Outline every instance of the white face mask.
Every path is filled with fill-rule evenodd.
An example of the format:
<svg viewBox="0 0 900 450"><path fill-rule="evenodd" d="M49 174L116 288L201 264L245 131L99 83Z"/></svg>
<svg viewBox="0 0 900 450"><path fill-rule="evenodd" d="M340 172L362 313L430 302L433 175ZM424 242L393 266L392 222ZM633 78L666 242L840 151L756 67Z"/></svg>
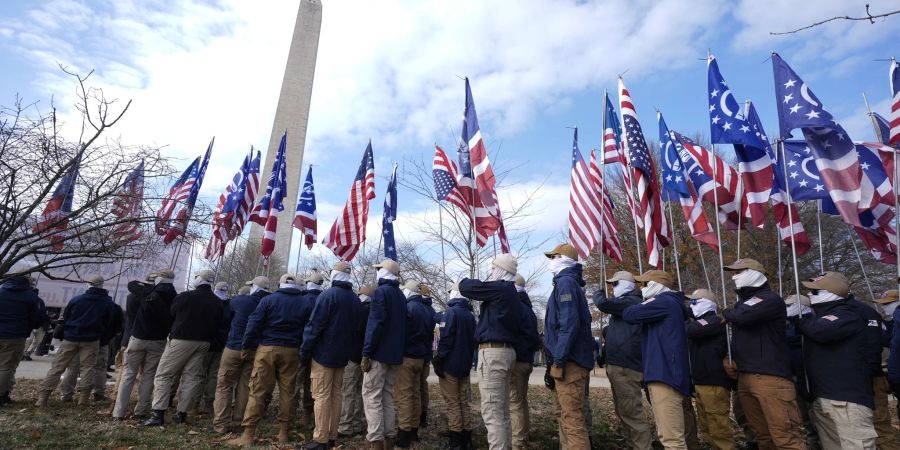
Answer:
<svg viewBox="0 0 900 450"><path fill-rule="evenodd" d="M750 269L746 269L732 276L732 279L738 289L746 287L758 287L763 285L767 279L763 273Z"/></svg>
<svg viewBox="0 0 900 450"><path fill-rule="evenodd" d="M619 297L630 291L634 290L635 286L635 283L627 280L620 280L614 285L613 290L613 297Z"/></svg>
<svg viewBox="0 0 900 450"><path fill-rule="evenodd" d="M366 303L371 301L371 297L363 294L364 295L359 295L359 298L361 302Z"/></svg>
<svg viewBox="0 0 900 450"><path fill-rule="evenodd" d="M787 318L796 317L799 315L805 315L811 312L811 308L807 305L803 305L800 303L794 303L787 306L786 311Z"/></svg>
<svg viewBox="0 0 900 450"><path fill-rule="evenodd" d="M203 279L203 278L195 276L192 281L192 285L195 289L196 288L202 285L211 285L212 282L208 280Z"/></svg>
<svg viewBox="0 0 900 450"><path fill-rule="evenodd" d="M663 285L654 281L649 281L646 286L641 289L642 297L646 299L654 298L661 293L666 292L671 290Z"/></svg>
<svg viewBox="0 0 900 450"><path fill-rule="evenodd" d="M450 292L449 297L451 299L458 298L462 298L461 292L454 290Z"/></svg>
<svg viewBox="0 0 900 450"><path fill-rule="evenodd" d="M408 289L404 288L401 290L406 298L410 298L411 296L418 295L420 295Z"/></svg>
<svg viewBox="0 0 900 450"><path fill-rule="evenodd" d="M894 312L900 304L900 302L895 301L895 302L890 303L882 305L882 310L884 314L885 319L889 320L892 319Z"/></svg>
<svg viewBox="0 0 900 450"><path fill-rule="evenodd" d="M282 289L294 288L295 289L299 287L296 284L292 283L280 283L279 287Z"/></svg>
<svg viewBox="0 0 900 450"><path fill-rule="evenodd" d="M257 286L258 285L252 285L250 289L250 294L253 294L259 291L267 291L265 288Z"/></svg>
<svg viewBox="0 0 900 450"><path fill-rule="evenodd" d="M156 286L157 285L162 284L164 283L171 284L175 281L173 280L175 279L158 277L155 281Z"/></svg>
<svg viewBox="0 0 900 450"><path fill-rule="evenodd" d="M554 276L563 270L567 268L572 267L578 262L564 255L560 255L560 256L549 261L549 269Z"/></svg>
<svg viewBox="0 0 900 450"><path fill-rule="evenodd" d="M322 286L321 284L317 284L312 282L307 282L306 287L307 290L321 290Z"/></svg>
<svg viewBox="0 0 900 450"><path fill-rule="evenodd" d="M228 294L227 291L215 291L214 294L222 300L226 300L228 298Z"/></svg>
<svg viewBox="0 0 900 450"><path fill-rule="evenodd" d="M515 287L517 292L525 292L525 287L523 286L516 285Z"/></svg>
<svg viewBox="0 0 900 450"><path fill-rule="evenodd" d="M715 303L710 300L706 299L699 299L692 302L690 306L694 317L700 317L712 311L715 311L716 307Z"/></svg>
<svg viewBox="0 0 900 450"><path fill-rule="evenodd" d="M817 294L813 294L809 296L810 300L810 303L814 305L824 303L840 300L844 298L828 291L823 290L819 290Z"/></svg>
<svg viewBox="0 0 900 450"><path fill-rule="evenodd" d="M512 274L501 268L497 267L493 267L492 271L487 281L515 281L515 274Z"/></svg>
<svg viewBox="0 0 900 450"><path fill-rule="evenodd" d="M331 273L331 280L333 281L350 282L351 278L350 274L342 271L334 271L334 269Z"/></svg>
<svg viewBox="0 0 900 450"><path fill-rule="evenodd" d="M392 280L396 280L398 279L397 275L395 275L388 270L384 268L379 268L377 272L377 278L380 279Z"/></svg>

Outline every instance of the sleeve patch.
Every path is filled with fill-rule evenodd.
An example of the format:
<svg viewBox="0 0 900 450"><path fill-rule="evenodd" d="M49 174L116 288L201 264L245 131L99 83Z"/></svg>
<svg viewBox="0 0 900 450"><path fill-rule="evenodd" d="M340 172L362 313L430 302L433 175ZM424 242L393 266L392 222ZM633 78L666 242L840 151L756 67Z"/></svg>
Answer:
<svg viewBox="0 0 900 450"><path fill-rule="evenodd" d="M568 302L572 300L572 294L563 294L559 296L561 302Z"/></svg>
<svg viewBox="0 0 900 450"><path fill-rule="evenodd" d="M835 321L838 320L838 317L833 315L826 315L821 318L831 321Z"/></svg>
<svg viewBox="0 0 900 450"><path fill-rule="evenodd" d="M705 319L701 319L697 321L700 324L707 327L708 323Z"/></svg>
<svg viewBox="0 0 900 450"><path fill-rule="evenodd" d="M752 297L744 303L745 305L749 306L753 306L763 301L764 300L758 297Z"/></svg>
<svg viewBox="0 0 900 450"><path fill-rule="evenodd" d="M444 328L446 327L446 323L447 322L443 321L439 324L439 328Z"/></svg>
<svg viewBox="0 0 900 450"><path fill-rule="evenodd" d="M871 327L879 327L878 322L877 320L869 320L868 322L868 326Z"/></svg>

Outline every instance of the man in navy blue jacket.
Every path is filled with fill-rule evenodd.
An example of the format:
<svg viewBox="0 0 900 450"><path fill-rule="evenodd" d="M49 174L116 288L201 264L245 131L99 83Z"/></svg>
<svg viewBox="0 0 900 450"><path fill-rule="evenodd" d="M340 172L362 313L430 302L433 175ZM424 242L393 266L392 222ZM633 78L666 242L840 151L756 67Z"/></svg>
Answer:
<svg viewBox="0 0 900 450"><path fill-rule="evenodd" d="M34 329L44 326L48 321L45 304L34 291L29 279L25 276L14 276L0 285L0 407L11 402L10 393L13 386L15 373L25 351L25 341Z"/></svg>
<svg viewBox="0 0 900 450"><path fill-rule="evenodd" d="M294 395L297 372L299 365L299 348L303 329L298 327L305 308L300 300L302 293L297 284L296 278L290 274L283 274L277 291L263 298L248 319L242 345L243 349L255 349L253 366L249 387L249 397L242 423L244 428L241 437L228 441L229 445L247 446L253 443L257 426L262 418L268 403L267 399L272 393L277 382L279 393L278 419L279 425L278 443L287 443L290 425L294 412Z"/></svg>
<svg viewBox="0 0 900 450"><path fill-rule="evenodd" d="M577 262L578 256L575 249L569 244L561 244L545 254L550 260L549 267L553 276L553 289L548 300L545 322L545 342L550 363L549 370L554 381L560 410L560 424L561 439L569 449L586 449L591 448L584 411L584 394L590 371L594 367L593 342L591 335L591 318L583 288L582 265Z"/></svg>
<svg viewBox="0 0 900 450"><path fill-rule="evenodd" d="M515 352L513 345L518 339L521 326L521 318L519 301L514 282L517 271L517 260L510 254L500 254L492 261L492 272L487 281L472 279L464 279L459 282L460 292L466 298L481 302L481 311L476 330L476 339L479 343L478 368L481 378L479 385L482 417L487 429L487 439L491 448L511 448L511 425L509 403L509 390L511 375L515 362Z"/></svg>
<svg viewBox="0 0 900 450"><path fill-rule="evenodd" d="M299 402L301 408L300 413L300 425L304 427L312 426L314 410L313 399L311 387L311 367L308 361L301 361L298 372L298 378L296 384L295 400ZM307 324L318 297L323 291L324 276L314 270L309 273L305 279L305 289L303 292L302 301L309 312L302 319L303 328Z"/></svg>
<svg viewBox="0 0 900 450"><path fill-rule="evenodd" d="M270 294L268 277L260 276L251 281L251 293L235 296L229 301L226 310L227 320L230 324L218 370L215 398L213 405L214 415L210 432L224 434L234 427L241 425L249 396L249 383L256 348L244 348L243 339L249 318L263 298Z"/></svg>
<svg viewBox="0 0 900 450"><path fill-rule="evenodd" d="M814 396L813 413L820 439L824 448L875 448L877 435L873 422L874 401L866 337L867 321L859 315L851 303L849 282L844 275L836 272L826 273L803 283L804 287L810 289L810 302L817 317L800 320L800 330L806 338L804 356L812 396Z"/></svg>
<svg viewBox="0 0 900 450"><path fill-rule="evenodd" d="M896 397L900 398L900 308L897 307L900 305L900 296L898 296L898 291L895 290L892 296L894 301L885 301L882 305L886 315L892 319L891 324L890 349L887 364L887 379L891 390ZM898 404L898 416L900 416L900 404ZM900 277L897 281L900 282Z"/></svg>
<svg viewBox="0 0 900 450"><path fill-rule="evenodd" d="M331 274L331 287L320 294L312 314L305 328L300 352L302 361L311 361L311 376L315 417L315 428L312 442L306 448L323 450L333 448L337 437L341 406L341 394L344 368L347 364L351 355L354 336L352 331L357 327L361 312L361 308L358 296L354 293L351 281L351 267L348 262L340 261L333 266Z"/></svg>
<svg viewBox="0 0 900 450"><path fill-rule="evenodd" d="M79 405L88 405L95 373L100 341L108 327L112 326L113 314L113 307L119 308L111 300L106 289L103 289L104 279L100 276L95 276L88 279L88 288L85 293L71 299L64 310L61 320L63 327L62 343L42 384L35 406L42 407L46 405L52 391L56 388L65 369L71 364L79 364L82 376L77 385Z"/></svg>
<svg viewBox="0 0 900 450"><path fill-rule="evenodd" d="M378 286L374 291L367 324L360 366L364 373L363 384L363 400L367 424L367 440L371 446L383 445L387 448L391 448L396 434L396 413L394 403L394 386L399 365L402 364L406 334L406 299L399 287L400 266L396 261L387 259L374 266L377 270Z"/></svg>
<svg viewBox="0 0 900 450"><path fill-rule="evenodd" d="M432 317L431 341L429 344L430 351L426 355L423 368L419 380L421 406L420 421L420 427L424 428L428 426L427 420L429 404L429 389L427 379L431 372L431 365L433 353L435 349L435 327L440 320L440 315L434 310L431 287L423 283L420 286L420 293L422 296L422 302L428 309Z"/></svg>
<svg viewBox="0 0 900 450"><path fill-rule="evenodd" d="M394 445L401 448L408 448L412 442L418 440L418 429L420 424L421 404L420 378L425 364L425 359L431 351L434 325L433 319L434 315L432 310L426 306L420 292L420 282L413 280L408 280L403 287L404 294L407 298L406 329L406 335L403 361L398 371L395 393L398 421L398 435Z"/></svg>
<svg viewBox="0 0 900 450"><path fill-rule="evenodd" d="M610 383L615 410L622 423L623 434L633 450L650 450L653 437L653 426L644 410L643 401L641 338L642 325L626 322L622 317L623 310L629 306L639 304L643 301L640 290L636 288L634 275L626 271L619 271L606 281L612 288L612 297L608 297L603 289L599 289L595 292L593 301L598 310L609 315L609 324L606 328L605 336L606 373Z"/></svg>
<svg viewBox="0 0 900 450"><path fill-rule="evenodd" d="M434 359L434 369L439 378L439 384L447 409L448 442L445 448L470 448L472 423L469 401L470 385L470 372L476 344L475 337L476 322L466 299L462 297L457 283L449 293L448 309L444 313L439 327L440 331L437 353Z"/></svg>
<svg viewBox="0 0 900 450"><path fill-rule="evenodd" d="M690 314L685 307L685 297L683 293L673 290L675 284L671 274L658 270L650 270L634 279L643 284L642 293L644 300L641 304L625 307L622 317L629 322L642 325L642 352L644 384L648 391L660 441L666 449L687 449L688 435L695 435L695 427L691 401L692 387L690 375L688 346L685 323Z"/></svg>
<svg viewBox="0 0 900 450"><path fill-rule="evenodd" d="M512 371L510 389L510 409L512 433L512 449L523 449L529 437L530 419L528 400L528 390L530 374L533 372L534 355L541 347L541 342L537 328L537 319L532 307L530 299L525 289L525 279L518 273L515 279L515 287L520 301L519 305L522 319L519 333L519 338L514 344L514 349L516 353L516 361Z"/></svg>
<svg viewBox="0 0 900 450"><path fill-rule="evenodd" d="M348 363L345 368L342 389L341 417L338 427L338 436L342 438L349 438L365 432L366 428L365 415L362 400L362 387L363 373L360 367L362 355L362 350L372 297L375 287L369 284L360 288L358 292L360 303L360 317L356 328L353 333L353 341Z"/></svg>

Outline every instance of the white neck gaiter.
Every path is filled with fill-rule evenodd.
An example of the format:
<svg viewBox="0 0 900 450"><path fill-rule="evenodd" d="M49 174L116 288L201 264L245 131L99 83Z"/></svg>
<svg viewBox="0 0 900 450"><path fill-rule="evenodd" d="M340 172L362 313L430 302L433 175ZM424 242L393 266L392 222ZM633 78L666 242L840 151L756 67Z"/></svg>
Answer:
<svg viewBox="0 0 900 450"><path fill-rule="evenodd" d="M620 280L614 285L613 290L613 297L619 297L630 291L634 290L635 286L635 283L627 280Z"/></svg>
<svg viewBox="0 0 900 450"><path fill-rule="evenodd" d="M699 300L692 301L690 306L693 314L696 319L707 313L711 311L715 311L716 307L715 303L710 300L706 299L697 299Z"/></svg>
<svg viewBox="0 0 900 450"><path fill-rule="evenodd" d="M458 298L462 298L462 296L460 292L455 290L452 290L449 295L450 300L451 299Z"/></svg>
<svg viewBox="0 0 900 450"><path fill-rule="evenodd" d="M350 274L342 271L337 271L333 270L331 273L331 280L333 281L350 282L351 278Z"/></svg>
<svg viewBox="0 0 900 450"><path fill-rule="evenodd" d="M267 290L263 288L255 285L252 285L250 289L250 294L253 294L259 291L263 291Z"/></svg>
<svg viewBox="0 0 900 450"><path fill-rule="evenodd" d="M844 298L828 291L823 290L819 290L817 294L809 295L810 303L814 305L824 303L835 301L843 299Z"/></svg>
<svg viewBox="0 0 900 450"><path fill-rule="evenodd" d="M650 299L655 297L661 293L666 292L671 290L663 285L657 282L653 281L649 281L645 287L641 289L642 296L645 300Z"/></svg>
<svg viewBox="0 0 900 450"><path fill-rule="evenodd" d="M279 287L283 289L292 288L297 289L298 287L296 284L292 283L280 283Z"/></svg>
<svg viewBox="0 0 900 450"><path fill-rule="evenodd" d="M367 303L371 301L371 297L367 295L363 294L358 296L361 302L363 303Z"/></svg>
<svg viewBox="0 0 900 450"><path fill-rule="evenodd" d="M322 289L322 285L311 282L307 282L306 287L307 290L320 290Z"/></svg>
<svg viewBox="0 0 900 450"><path fill-rule="evenodd" d="M800 303L794 303L787 306L786 311L787 318L796 317L799 315L803 315L807 314L811 312L811 308L807 305L803 305Z"/></svg>
<svg viewBox="0 0 900 450"><path fill-rule="evenodd" d="M393 274L388 270L384 268L379 268L376 275L378 279L394 280L398 280L398 276Z"/></svg>
<svg viewBox="0 0 900 450"><path fill-rule="evenodd" d="M159 277L155 280L155 284L157 285L165 283L172 284L174 281L174 279L170 278L165 278Z"/></svg>
<svg viewBox="0 0 900 450"><path fill-rule="evenodd" d="M222 300L226 300L228 299L228 295L227 291L215 291L214 294Z"/></svg>
<svg viewBox="0 0 900 450"><path fill-rule="evenodd" d="M763 273L750 269L746 269L732 276L732 279L738 289L745 287L758 287L763 285L766 281L766 277Z"/></svg>
<svg viewBox="0 0 900 450"><path fill-rule="evenodd" d="M503 269L498 267L493 267L490 275L487 281L515 281L515 274L510 273Z"/></svg>
<svg viewBox="0 0 900 450"><path fill-rule="evenodd" d="M554 276L566 268L572 267L578 262L566 256L562 255L560 257L549 260L549 269Z"/></svg>
<svg viewBox="0 0 900 450"><path fill-rule="evenodd" d="M525 287L523 286L516 285L515 287L517 292L525 292Z"/></svg>
<svg viewBox="0 0 900 450"><path fill-rule="evenodd" d="M884 316L885 320L892 320L894 312L900 304L900 302L895 301L895 302L890 303L882 305L882 309Z"/></svg>
<svg viewBox="0 0 900 450"><path fill-rule="evenodd" d="M192 285L195 289L200 286L203 285L211 285L211 281L209 281L199 277L194 277L192 281Z"/></svg>

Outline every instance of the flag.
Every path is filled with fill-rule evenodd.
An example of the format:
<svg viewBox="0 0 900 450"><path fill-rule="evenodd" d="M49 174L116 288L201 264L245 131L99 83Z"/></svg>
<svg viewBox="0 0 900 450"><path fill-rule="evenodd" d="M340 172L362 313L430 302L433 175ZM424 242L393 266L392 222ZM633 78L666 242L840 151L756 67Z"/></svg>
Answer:
<svg viewBox="0 0 900 450"><path fill-rule="evenodd" d="M374 160L372 148L370 141L365 151L359 168L350 190L349 197L341 213L336 219L322 243L333 251L336 256L346 261L350 261L358 251L360 244L366 240L365 234L369 205L369 201L375 197L375 181Z"/></svg>
<svg viewBox="0 0 900 450"><path fill-rule="evenodd" d="M143 234L139 220L141 215L144 186L144 163L143 161L127 175L123 183L115 193L111 213L116 219L124 222L117 224L113 231L113 235L119 242L132 242L140 238Z"/></svg>
<svg viewBox="0 0 900 450"><path fill-rule="evenodd" d="M458 173L456 164L448 158L446 154L437 144L435 147L435 155L433 161L433 179L437 201L446 201L456 206L471 218L470 197L465 197L460 187L457 183Z"/></svg>
<svg viewBox="0 0 900 450"><path fill-rule="evenodd" d="M79 154L66 173L60 180L37 222L32 229L34 234L48 233L46 237L52 244L53 248L57 250L63 249L69 223L68 216L71 214L75 188L79 174L81 156Z"/></svg>
<svg viewBox="0 0 900 450"><path fill-rule="evenodd" d="M237 207L231 233L229 234L235 237L240 235L253 212L255 203L259 190L261 159L261 152L257 151L256 155L250 164L248 175L243 186L243 201Z"/></svg>
<svg viewBox="0 0 900 450"><path fill-rule="evenodd" d="M295 216L293 220L293 226L299 230L304 236L304 243L310 250L317 239L317 225L316 202L312 171L312 165L310 165L305 181L298 200Z"/></svg>
<svg viewBox="0 0 900 450"><path fill-rule="evenodd" d="M251 151L245 157L241 166L237 173L233 176L232 181L226 189L220 196L214 214L211 234L204 257L211 262L224 254L225 248L228 242L238 236L234 232L235 221L243 204L253 151L251 146Z"/></svg>
<svg viewBox="0 0 900 450"><path fill-rule="evenodd" d="M874 211L862 211L859 216L861 226L851 226L865 246L872 254L875 259L886 264L897 264L897 236L893 229L889 227L886 228L879 225L877 216ZM822 201L822 212L831 215L839 215L839 212L830 198Z"/></svg>
<svg viewBox="0 0 900 450"><path fill-rule="evenodd" d="M605 110L606 118L606 128L604 131L604 147L603 151L605 164L620 163L622 173L624 188L628 209L637 227L643 229L643 223L640 216L636 211L633 192L632 180L625 155L621 139L622 133L618 116L608 96L605 96L606 100Z"/></svg>
<svg viewBox="0 0 900 450"><path fill-rule="evenodd" d="M600 242L601 232L601 221L599 192L594 188L586 165L578 148L578 137L577 128L575 128L571 155L572 165L570 181L570 199L568 217L568 237L570 242L582 259L586 260L594 247Z"/></svg>
<svg viewBox="0 0 900 450"><path fill-rule="evenodd" d="M743 193L747 207L746 215L756 228L763 228L766 220L766 206L769 201L772 185L772 162L765 150L765 146L741 113L740 108L719 70L716 58L710 55L708 63L709 112L712 144L732 144L735 150Z"/></svg>
<svg viewBox="0 0 900 450"><path fill-rule="evenodd" d="M177 206L189 196L195 182L201 159L199 156L192 162L172 185L166 197L162 200L161 205L155 216L155 230L158 235L164 236L168 230L169 222Z"/></svg>
<svg viewBox="0 0 900 450"><path fill-rule="evenodd" d="M281 139L264 196L248 219L265 227L260 248L261 253L266 259L274 251L279 213L284 210L283 200L286 194L286 134L286 130Z"/></svg>
<svg viewBox="0 0 900 450"><path fill-rule="evenodd" d="M193 177L184 184L192 186L186 197L183 205L178 211L172 224L167 227L163 241L167 245L179 237L185 234L209 163L214 142L214 137L210 143L204 156L199 168Z"/></svg>
<svg viewBox="0 0 900 450"><path fill-rule="evenodd" d="M776 166L773 171L773 185L771 197L773 215L779 232L779 236L781 240L789 245L793 239L797 254L801 256L809 250L811 243L800 218L799 213L794 203L787 204L785 193L774 180L774 176L783 176L783 171ZM747 102L747 120L754 132L763 143L767 154L773 162L780 158L771 146L761 121L752 102Z"/></svg>
<svg viewBox="0 0 900 450"><path fill-rule="evenodd" d="M892 60L889 72L892 95L890 121L889 145L896 148L900 146L900 65L896 60Z"/></svg>
<svg viewBox="0 0 900 450"><path fill-rule="evenodd" d="M627 160L632 169L640 205L640 210L643 214L644 229L647 246L648 261L651 266L658 267L660 263L660 249L666 246L670 235L667 222L663 217L656 171L630 96L621 76L618 81L620 105L624 134L624 145Z"/></svg>
<svg viewBox="0 0 900 450"><path fill-rule="evenodd" d="M396 220L397 208L396 170L397 166L395 165L388 185L383 206L383 214L382 229L384 244L384 251L385 257L397 261L397 251L395 242L393 222Z"/></svg>
<svg viewBox="0 0 900 450"><path fill-rule="evenodd" d="M863 200L870 188L862 175L854 145L843 128L835 122L832 116L804 82L776 52L772 56L781 139L789 138L793 129L800 128L810 148L824 185L844 221L855 226L860 226L859 212L871 206Z"/></svg>
<svg viewBox="0 0 900 450"><path fill-rule="evenodd" d="M671 202L679 202L686 222L692 237L698 241L706 244L712 248L718 251L718 241L709 223L701 202L697 201L697 195L684 173L684 165L679 154L678 149L661 113L658 112L661 171L663 191L663 200Z"/></svg>
<svg viewBox="0 0 900 450"><path fill-rule="evenodd" d="M875 112L871 112L870 115L874 123L876 132L876 137L878 141L885 145L889 145L890 133L890 125L886 119L882 116Z"/></svg>
<svg viewBox="0 0 900 450"><path fill-rule="evenodd" d="M718 203L717 216L721 226L731 230L736 229L745 224L741 219L741 205L744 198L741 194L741 186L737 171L716 155L677 132L670 130L670 137L685 166L683 171L689 178L699 197L707 203Z"/></svg>
<svg viewBox="0 0 900 450"><path fill-rule="evenodd" d="M463 118L461 137L458 150L459 162L459 178L456 183L461 187L463 194L472 199L475 212L476 243L481 247L485 245L488 237L492 236L500 227L501 223L497 198L495 188L495 177L483 141L478 122L473 98L468 78L465 78L466 100Z"/></svg>
<svg viewBox="0 0 900 450"><path fill-rule="evenodd" d="M613 213L613 205L610 197L608 191L605 186L605 178L597 163L596 151L592 151L589 172L593 187L600 197L602 204L602 212L603 226L601 234L601 251L608 255L614 260L618 262L624 261L621 247L618 237L617 228Z"/></svg>
<svg viewBox="0 0 900 450"><path fill-rule="evenodd" d="M811 148L806 141L798 140L788 140L783 142L785 158L778 160L776 164L775 179L779 187L783 190L789 186L792 201L805 201L826 199L830 198L825 184L815 163L815 158ZM787 167L787 182L785 182L784 168L785 162Z"/></svg>

